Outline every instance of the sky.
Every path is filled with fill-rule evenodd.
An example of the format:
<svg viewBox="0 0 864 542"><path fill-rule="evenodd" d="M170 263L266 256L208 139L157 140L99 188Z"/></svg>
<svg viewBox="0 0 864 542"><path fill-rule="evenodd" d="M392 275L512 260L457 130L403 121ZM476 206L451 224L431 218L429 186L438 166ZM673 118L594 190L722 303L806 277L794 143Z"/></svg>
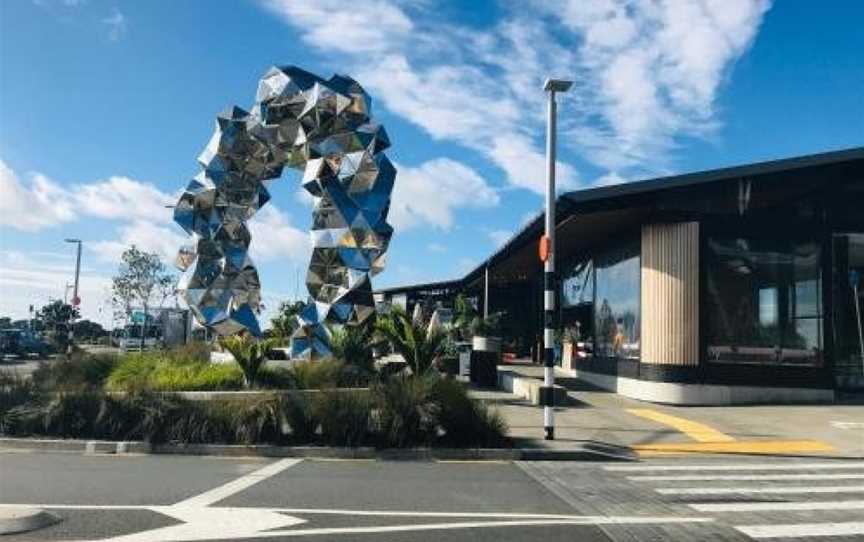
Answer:
<svg viewBox="0 0 864 542"><path fill-rule="evenodd" d="M328 79L333 72L351 75L372 95L374 118L385 125L393 146L386 152L398 170L389 219L395 229L386 271L374 278L375 287L457 278L481 262L543 208L546 98L541 87L546 76L575 80L572 90L559 98L558 190L564 191L864 145L864 31L864 3L853 0L818 3L805 0L628 0L492 1L310 0L188 1L16 0L0 2L0 314L26 318L28 308L62 297L74 271L74 246L63 241L67 236L84 240L81 282L82 316L111 325L110 282L123 249L133 243L170 261L187 238L166 209L199 169L196 158L212 134L215 115L229 106L251 107L258 80L271 65L296 65ZM299 173L291 170L271 186L272 201L253 218L251 256L261 272L265 317L283 300L306 297L303 282L309 256L310 199L300 190Z"/></svg>

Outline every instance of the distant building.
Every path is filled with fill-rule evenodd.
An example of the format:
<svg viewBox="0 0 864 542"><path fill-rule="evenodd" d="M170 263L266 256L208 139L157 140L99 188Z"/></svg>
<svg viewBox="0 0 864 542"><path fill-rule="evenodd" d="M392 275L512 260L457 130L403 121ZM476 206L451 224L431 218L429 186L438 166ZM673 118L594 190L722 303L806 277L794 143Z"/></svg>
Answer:
<svg viewBox="0 0 864 542"><path fill-rule="evenodd" d="M864 311L864 147L848 150L571 192L559 196L556 223L559 327L579 328L583 338L581 352L566 369L599 386L639 399L678 404L706 404L832 399L836 389L864 386L864 356L856 307ZM518 355L531 355L542 329L542 266L536 252L544 221L540 215L483 263L461 279L445 283L449 296L461 291L482 301L487 290L490 312L504 311L505 340ZM416 297L433 285L416 285L379 291L391 299Z"/></svg>

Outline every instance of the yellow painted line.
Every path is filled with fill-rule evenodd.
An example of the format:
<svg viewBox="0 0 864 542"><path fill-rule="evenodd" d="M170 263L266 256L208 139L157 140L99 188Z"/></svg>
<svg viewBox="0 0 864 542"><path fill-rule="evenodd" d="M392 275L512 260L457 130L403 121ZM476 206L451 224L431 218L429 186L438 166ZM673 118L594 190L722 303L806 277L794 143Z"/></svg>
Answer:
<svg viewBox="0 0 864 542"><path fill-rule="evenodd" d="M309 457L305 460L310 461L336 463L372 463L377 460L373 458L359 457Z"/></svg>
<svg viewBox="0 0 864 542"><path fill-rule="evenodd" d="M821 441L811 440L789 441L743 441L721 442L671 443L661 443L637 445L632 447L639 455L674 455L690 453L729 453L752 454L780 454L826 452L836 451L833 447Z"/></svg>
<svg viewBox="0 0 864 542"><path fill-rule="evenodd" d="M627 412L674 428L690 437L698 442L708 443L731 442L735 441L734 438L709 426L680 417L674 416L650 409L626 409Z"/></svg>
<svg viewBox="0 0 864 542"><path fill-rule="evenodd" d="M488 460L456 460L436 459L435 462L437 463L454 464L505 464L510 463L510 461L504 460L496 460L492 459Z"/></svg>

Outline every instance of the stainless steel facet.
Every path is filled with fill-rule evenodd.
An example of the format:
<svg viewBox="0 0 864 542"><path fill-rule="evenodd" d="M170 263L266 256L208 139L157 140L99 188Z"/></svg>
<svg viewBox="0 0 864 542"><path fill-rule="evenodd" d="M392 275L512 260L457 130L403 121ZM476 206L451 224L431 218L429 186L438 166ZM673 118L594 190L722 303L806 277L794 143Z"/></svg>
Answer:
<svg viewBox="0 0 864 542"><path fill-rule="evenodd" d="M252 238L246 223L270 198L266 182L280 177L285 166L302 171L302 186L315 198L311 234L313 249L306 281L310 299L298 318L299 328L292 338L292 358L319 359L329 357L330 326L360 325L375 313L370 277L383 270L384 258L393 230L386 221L396 170L383 153L391 144L383 127L370 119L371 99L354 79L336 74L327 81L294 66L272 67L259 82L255 103L249 112L235 106L217 115L215 133L198 158L203 171L190 181L175 207L174 219L194 240L180 250L176 262L184 272L177 287L199 322L222 335L246 330L258 336L260 329L256 316L260 307L260 279L247 251Z"/></svg>

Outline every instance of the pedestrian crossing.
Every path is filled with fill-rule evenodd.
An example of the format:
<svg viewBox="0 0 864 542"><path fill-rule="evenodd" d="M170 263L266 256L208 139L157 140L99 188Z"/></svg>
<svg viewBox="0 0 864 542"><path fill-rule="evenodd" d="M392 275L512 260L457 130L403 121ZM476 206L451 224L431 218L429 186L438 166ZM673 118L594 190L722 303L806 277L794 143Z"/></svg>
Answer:
<svg viewBox="0 0 864 542"><path fill-rule="evenodd" d="M648 488L670 500L672 505L679 505L693 512L710 514L753 540L864 540L864 483L864 461L836 461L814 462L781 460L774 462L733 462L693 464L682 463L605 466L604 470L623 476L630 482Z"/></svg>

